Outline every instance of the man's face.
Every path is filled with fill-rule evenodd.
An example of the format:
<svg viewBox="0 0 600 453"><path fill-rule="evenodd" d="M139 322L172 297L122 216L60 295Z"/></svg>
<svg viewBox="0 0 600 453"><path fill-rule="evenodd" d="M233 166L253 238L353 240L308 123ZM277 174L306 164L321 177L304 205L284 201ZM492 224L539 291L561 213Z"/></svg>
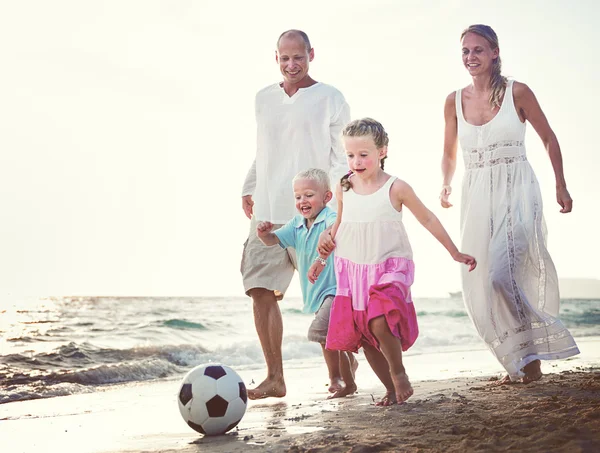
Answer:
<svg viewBox="0 0 600 453"><path fill-rule="evenodd" d="M314 59L314 53L313 49L307 50L304 42L300 36L290 35L282 38L279 43L279 47L276 53L276 58L285 81L291 84L297 84L308 75L309 63Z"/></svg>

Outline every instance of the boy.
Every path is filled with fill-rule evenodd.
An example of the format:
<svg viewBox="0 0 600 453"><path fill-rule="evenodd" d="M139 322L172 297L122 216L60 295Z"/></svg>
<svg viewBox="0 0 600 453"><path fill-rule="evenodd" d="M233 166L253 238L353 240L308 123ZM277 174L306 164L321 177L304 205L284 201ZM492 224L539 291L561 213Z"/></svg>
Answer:
<svg viewBox="0 0 600 453"><path fill-rule="evenodd" d="M317 246L320 234L334 224L336 219L336 213L325 205L332 199L328 174L324 171L314 168L298 173L292 181L296 208L299 214L282 227L273 232L273 224L269 222L260 222L257 226L257 236L267 246L279 245L283 248L291 247L295 249L304 305L303 312L315 313L315 317L309 329L308 339L321 344L324 357L329 373L331 398L341 397L355 393L357 388L354 379L354 372L358 364L351 352L325 350L325 345L329 321L329 314L336 290L336 283L333 265L333 254L324 260L318 255ZM310 267L315 260L325 266L319 278L314 285L309 283L307 275Z"/></svg>

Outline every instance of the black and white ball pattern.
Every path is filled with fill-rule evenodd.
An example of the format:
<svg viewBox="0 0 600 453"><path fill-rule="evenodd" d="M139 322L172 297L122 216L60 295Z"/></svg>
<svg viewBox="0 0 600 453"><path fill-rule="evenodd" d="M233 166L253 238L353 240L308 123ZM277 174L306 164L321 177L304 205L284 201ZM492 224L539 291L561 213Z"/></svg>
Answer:
<svg viewBox="0 0 600 453"><path fill-rule="evenodd" d="M247 394L245 385L239 375L228 366L217 364L199 365L191 370L182 380L178 394L178 405L182 416L189 426L200 433L207 435L216 435L223 434L237 426L246 411L247 403Z"/></svg>

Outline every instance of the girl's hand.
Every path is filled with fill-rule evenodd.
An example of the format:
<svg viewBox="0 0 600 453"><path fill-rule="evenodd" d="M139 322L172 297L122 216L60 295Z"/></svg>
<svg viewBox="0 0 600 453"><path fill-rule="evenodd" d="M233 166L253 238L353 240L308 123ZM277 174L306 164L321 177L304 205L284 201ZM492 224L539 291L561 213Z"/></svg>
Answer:
<svg viewBox="0 0 600 453"><path fill-rule="evenodd" d="M320 274L324 268L326 266L316 261L310 266L308 273L308 279L311 284L314 284L317 280Z"/></svg>
<svg viewBox="0 0 600 453"><path fill-rule="evenodd" d="M449 197L452 192L452 188L448 185L444 185L441 192L439 197L441 205L444 208L448 208L453 206L449 201Z"/></svg>
<svg viewBox="0 0 600 453"><path fill-rule="evenodd" d="M264 236L269 233L270 233L274 226L271 222L263 221L264 222L260 222L257 226L257 236L262 237L260 236Z"/></svg>
<svg viewBox="0 0 600 453"><path fill-rule="evenodd" d="M469 255L458 252L454 257L453 255L453 259L458 262L463 263L469 266L469 272L473 271L476 267L477 263L475 258Z"/></svg>
<svg viewBox="0 0 600 453"><path fill-rule="evenodd" d="M573 201L566 187L558 187L556 194L558 204L563 208L559 211L562 213L568 213L572 211L572 207Z"/></svg>
<svg viewBox="0 0 600 453"><path fill-rule="evenodd" d="M322 255L328 255L332 253L335 247L335 243L331 236L331 229L327 229L323 231L319 237L319 243L318 241L317 251Z"/></svg>

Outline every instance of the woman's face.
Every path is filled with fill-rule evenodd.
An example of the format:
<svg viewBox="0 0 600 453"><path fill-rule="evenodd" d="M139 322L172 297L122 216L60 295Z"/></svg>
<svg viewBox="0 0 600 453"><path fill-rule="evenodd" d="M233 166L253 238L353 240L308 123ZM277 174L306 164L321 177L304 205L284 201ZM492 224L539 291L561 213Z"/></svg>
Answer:
<svg viewBox="0 0 600 453"><path fill-rule="evenodd" d="M492 50L490 43L483 37L477 34L469 32L462 38L462 57L463 63L471 76L476 76L490 73L495 59L499 57L499 49L497 48Z"/></svg>

